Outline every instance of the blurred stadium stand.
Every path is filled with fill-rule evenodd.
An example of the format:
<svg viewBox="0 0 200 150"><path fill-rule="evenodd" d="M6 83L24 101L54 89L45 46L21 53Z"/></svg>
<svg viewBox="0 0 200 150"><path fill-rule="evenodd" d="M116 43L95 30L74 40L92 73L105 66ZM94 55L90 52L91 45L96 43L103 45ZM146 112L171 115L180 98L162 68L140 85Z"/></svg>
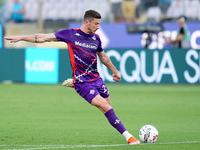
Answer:
<svg viewBox="0 0 200 150"><path fill-rule="evenodd" d="M59 30L68 27L69 22L82 22L83 15L86 10L90 9L94 9L100 12L102 16L102 22L111 22L112 18L111 8L106 0L20 0L24 3L26 11L25 13L23 25L15 24L17 25L6 24L5 28L6 36L24 35L37 33L40 32L44 32L48 33L55 32ZM167 11L165 19L161 18L161 10L158 5L158 0L141 0L137 10L139 10L137 16L136 23L156 22L165 21L175 21L179 16L183 15L187 17L188 21L199 21L200 17L200 0L173 0ZM10 16L11 10L12 10L13 0L6 0L6 9L5 16L7 20ZM27 45L22 44L18 47L23 47ZM5 47L10 46L9 44L5 43Z"/></svg>
<svg viewBox="0 0 200 150"><path fill-rule="evenodd" d="M110 9L108 5L107 0L101 0L100 4L98 0L89 0L22 0L20 1L24 3L26 10L26 12L24 20L27 22L33 22L37 20L38 18L39 6L41 1L43 3L42 12L42 18L44 21L49 20L54 20L52 21L60 20L67 21L71 20L76 21L81 21L85 10L92 9L94 9L100 12L104 21L109 18L107 18L107 17L110 12ZM6 17L8 20L11 10L12 10L13 0L7 0L6 3Z"/></svg>
<svg viewBox="0 0 200 150"><path fill-rule="evenodd" d="M153 6L149 8L148 7L147 14L147 21L152 22L156 22L160 21L161 11L159 7L157 6Z"/></svg>
<svg viewBox="0 0 200 150"><path fill-rule="evenodd" d="M182 15L187 17L189 21L195 21L199 20L200 6L200 1L198 0L173 0L168 10L166 15L167 15L168 19L169 18L175 19Z"/></svg>
<svg viewBox="0 0 200 150"><path fill-rule="evenodd" d="M60 23L61 24L66 23L70 21L82 21L82 17L85 11L89 9L94 9L100 12L102 16L102 22L110 22L110 17L112 16L111 11L111 9L108 4L107 0L100 0L102 1L96 0L22 0L20 1L24 3L26 10L26 12L24 18L24 22L36 22L38 19L38 15L42 15L43 22L52 24L52 22ZM182 15L186 16L188 19L193 21L199 20L200 14L200 0L173 0L169 8L168 8L166 16L169 18L174 19ZM158 6L157 0L144 0L146 1L141 1L141 6L139 6L142 11L140 10L140 15L141 15L145 14L146 18L147 19L143 21L150 21L154 20L155 21L159 21L161 13L161 11L159 7ZM5 16L8 20L11 10L12 10L13 0L6 0L6 9ZM42 12L43 13L39 14L39 6L41 2L43 3L42 8Z"/></svg>
<svg viewBox="0 0 200 150"><path fill-rule="evenodd" d="M47 33L55 32L61 29L69 27L68 26L69 22L82 22L83 15L86 10L90 9L94 9L100 12L102 16L102 22L106 22L109 21L110 8L108 4L107 0L101 0L100 4L98 0L84 0L19 0L25 5L25 9L26 9L23 23L12 25L14 24L6 24L5 28L6 32L6 36L25 35L33 34L41 32L49 32ZM37 44L31 43L21 42L20 44L16 43L17 44L9 44L6 40L3 46L11 48L13 47L20 48L28 46L34 46ZM6 0L6 9L5 16L7 20L10 16L13 4L13 0ZM61 48L66 47L65 45L56 43L51 44L47 46L53 47L57 47ZM45 46L45 44L40 44L40 46Z"/></svg>

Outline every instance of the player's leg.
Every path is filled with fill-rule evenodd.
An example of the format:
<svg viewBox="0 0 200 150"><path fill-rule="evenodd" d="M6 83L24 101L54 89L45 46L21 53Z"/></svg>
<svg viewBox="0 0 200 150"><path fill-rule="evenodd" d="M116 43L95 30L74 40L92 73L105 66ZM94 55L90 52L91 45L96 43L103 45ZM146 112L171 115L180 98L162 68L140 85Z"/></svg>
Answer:
<svg viewBox="0 0 200 150"><path fill-rule="evenodd" d="M89 103L95 106L101 111L104 113L111 125L119 131L126 139L130 144L139 144L138 141L130 134L128 132L125 128L121 121L118 118L115 113L110 104L111 103L109 93L107 88L103 82L102 80L98 80L90 83L78 83L74 84L76 92L82 97ZM133 140L135 139L135 141Z"/></svg>
<svg viewBox="0 0 200 150"><path fill-rule="evenodd" d="M99 95L96 95L91 102L91 104L95 106L101 111L105 114L108 110L112 109L111 105L109 105L107 101Z"/></svg>
<svg viewBox="0 0 200 150"><path fill-rule="evenodd" d="M113 109L109 103L111 102L110 99L110 97L105 98L105 99L99 95L95 96L91 102L92 105L96 106L99 110L103 112L106 117L111 125L121 133L126 139L129 144L140 144L140 142L131 135L126 129L122 123L116 115Z"/></svg>
<svg viewBox="0 0 200 150"><path fill-rule="evenodd" d="M111 101L110 96L106 98L104 98L111 107Z"/></svg>

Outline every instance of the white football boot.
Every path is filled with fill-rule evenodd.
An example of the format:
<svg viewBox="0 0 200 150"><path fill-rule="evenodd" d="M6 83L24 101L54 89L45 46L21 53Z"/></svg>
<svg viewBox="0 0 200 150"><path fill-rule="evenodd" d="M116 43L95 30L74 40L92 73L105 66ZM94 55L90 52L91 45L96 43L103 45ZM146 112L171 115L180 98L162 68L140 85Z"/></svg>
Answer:
<svg viewBox="0 0 200 150"><path fill-rule="evenodd" d="M68 87L74 88L73 79L71 78L69 78L63 82L62 85Z"/></svg>

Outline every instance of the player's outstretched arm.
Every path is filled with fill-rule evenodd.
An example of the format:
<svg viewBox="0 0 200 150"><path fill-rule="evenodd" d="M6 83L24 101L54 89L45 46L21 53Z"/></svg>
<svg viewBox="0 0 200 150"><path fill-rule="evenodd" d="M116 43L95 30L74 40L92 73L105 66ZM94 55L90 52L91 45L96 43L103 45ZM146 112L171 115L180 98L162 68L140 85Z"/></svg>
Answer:
<svg viewBox="0 0 200 150"><path fill-rule="evenodd" d="M121 81L121 76L115 67L112 63L110 59L103 50L102 52L97 52L97 54L100 60L113 74L113 80L119 82Z"/></svg>
<svg viewBox="0 0 200 150"><path fill-rule="evenodd" d="M4 37L5 40L8 40L12 43L17 43L15 42L23 41L35 43L41 43L48 42L57 41L57 39L53 33L49 34L40 34L25 36L9 37Z"/></svg>

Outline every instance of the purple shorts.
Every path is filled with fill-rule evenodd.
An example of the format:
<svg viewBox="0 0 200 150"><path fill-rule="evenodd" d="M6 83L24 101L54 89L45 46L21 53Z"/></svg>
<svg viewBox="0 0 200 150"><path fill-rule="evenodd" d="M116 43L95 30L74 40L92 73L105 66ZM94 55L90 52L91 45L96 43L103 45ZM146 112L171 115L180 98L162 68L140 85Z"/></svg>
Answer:
<svg viewBox="0 0 200 150"><path fill-rule="evenodd" d="M105 98L109 97L109 92L106 86L101 78L99 78L94 81L90 82L79 83L75 83L74 86L77 93L87 101L88 101L90 104L94 97L96 97L98 95L103 96L101 97Z"/></svg>

